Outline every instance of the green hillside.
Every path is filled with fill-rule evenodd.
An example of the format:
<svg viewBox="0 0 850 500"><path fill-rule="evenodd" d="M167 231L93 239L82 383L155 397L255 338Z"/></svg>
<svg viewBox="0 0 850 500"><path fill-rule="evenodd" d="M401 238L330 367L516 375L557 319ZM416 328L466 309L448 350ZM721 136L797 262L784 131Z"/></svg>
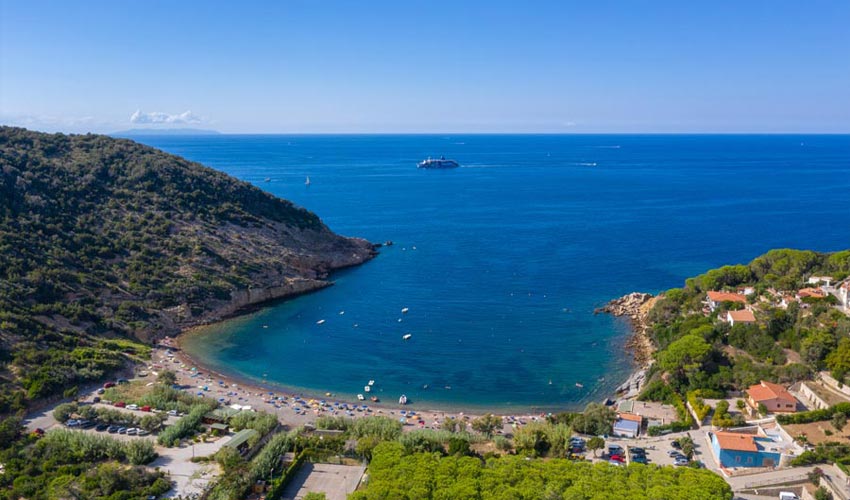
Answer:
<svg viewBox="0 0 850 500"><path fill-rule="evenodd" d="M131 141L96 135L46 134L0 126L0 414L22 408L26 401L58 393L83 382L100 378L133 357L146 355L145 346L134 341L146 341L232 312L236 305L321 287L329 270L363 262L374 254L369 242L334 235L315 214L215 170Z"/></svg>

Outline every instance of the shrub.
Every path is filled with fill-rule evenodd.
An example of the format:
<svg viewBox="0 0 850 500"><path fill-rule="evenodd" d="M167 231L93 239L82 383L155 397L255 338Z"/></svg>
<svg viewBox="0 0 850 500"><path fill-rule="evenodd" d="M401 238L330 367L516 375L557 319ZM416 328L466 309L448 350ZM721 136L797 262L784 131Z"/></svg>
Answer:
<svg viewBox="0 0 850 500"><path fill-rule="evenodd" d="M134 465L143 465L152 462L158 455L155 451L152 441L145 439L136 439L126 443L126 457L129 462Z"/></svg>

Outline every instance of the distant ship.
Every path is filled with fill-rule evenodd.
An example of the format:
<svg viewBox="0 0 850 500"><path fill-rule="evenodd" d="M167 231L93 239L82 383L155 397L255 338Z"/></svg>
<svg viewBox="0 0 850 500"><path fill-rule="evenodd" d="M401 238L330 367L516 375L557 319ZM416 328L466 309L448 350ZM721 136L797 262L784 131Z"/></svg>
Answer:
<svg viewBox="0 0 850 500"><path fill-rule="evenodd" d="M438 159L433 159L429 158L420 162L417 166L418 168L441 169L457 168L459 165L457 161L451 160L447 160L442 156Z"/></svg>
<svg viewBox="0 0 850 500"><path fill-rule="evenodd" d="M311 182L309 176L306 177L305 185L308 186L312 183Z"/></svg>

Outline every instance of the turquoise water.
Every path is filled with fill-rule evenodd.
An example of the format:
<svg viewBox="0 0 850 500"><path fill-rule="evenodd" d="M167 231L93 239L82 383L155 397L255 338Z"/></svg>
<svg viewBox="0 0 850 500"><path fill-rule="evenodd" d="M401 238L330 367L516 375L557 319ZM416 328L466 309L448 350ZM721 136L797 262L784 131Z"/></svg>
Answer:
<svg viewBox="0 0 850 500"><path fill-rule="evenodd" d="M352 399L370 379L376 381L374 392L388 402L404 393L420 407L569 408L604 399L631 369L631 358L622 351L628 328L621 321L592 312L608 300L635 290L653 292L680 285L685 278L722 264L744 262L774 247L793 247L829 251L850 247L850 136L547 136L474 135L470 136L261 136L149 137L138 140L219 169L316 212L334 231L375 241L394 240L376 259L363 266L335 274L332 288L272 306L214 328L215 335L188 337L186 347L191 354L222 371L316 393L332 392ZM416 170L419 159L441 155L458 160L463 167L447 171Z"/></svg>

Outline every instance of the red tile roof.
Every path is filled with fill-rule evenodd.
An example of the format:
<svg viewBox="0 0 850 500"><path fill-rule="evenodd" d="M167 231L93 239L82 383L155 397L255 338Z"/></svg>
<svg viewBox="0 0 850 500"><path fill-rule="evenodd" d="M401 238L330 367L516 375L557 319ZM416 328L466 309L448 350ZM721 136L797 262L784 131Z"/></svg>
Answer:
<svg viewBox="0 0 850 500"><path fill-rule="evenodd" d="M753 452L757 452L758 448L755 442L753 435L727 432L716 432L715 435L721 449Z"/></svg>
<svg viewBox="0 0 850 500"><path fill-rule="evenodd" d="M708 291L707 294L710 301L717 302L735 302L746 303L746 296L735 293L714 291Z"/></svg>
<svg viewBox="0 0 850 500"><path fill-rule="evenodd" d="M749 323L754 323L756 320L754 315L751 311L747 310L737 310L733 311L728 311L728 315L734 322Z"/></svg>
<svg viewBox="0 0 850 500"><path fill-rule="evenodd" d="M817 288L803 288L798 291L798 295L802 298L809 297L822 298L826 297L826 293L824 290Z"/></svg>
<svg viewBox="0 0 850 500"><path fill-rule="evenodd" d="M632 421L640 423L642 422L642 417L639 415L637 415L629 413L619 413L618 415L620 419Z"/></svg>
<svg viewBox="0 0 850 500"><path fill-rule="evenodd" d="M760 384L751 386L746 392L754 402L758 402L776 399L796 404L796 400L785 388L780 385L761 380Z"/></svg>

